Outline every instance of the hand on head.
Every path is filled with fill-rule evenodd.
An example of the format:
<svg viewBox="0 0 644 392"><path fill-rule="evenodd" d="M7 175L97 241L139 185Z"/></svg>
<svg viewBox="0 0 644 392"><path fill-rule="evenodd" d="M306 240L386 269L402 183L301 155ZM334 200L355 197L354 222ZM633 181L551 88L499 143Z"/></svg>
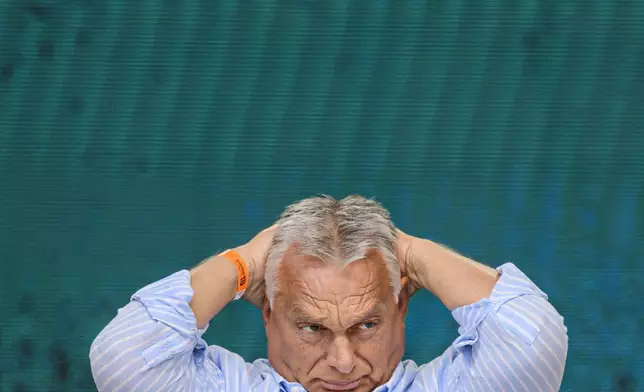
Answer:
<svg viewBox="0 0 644 392"><path fill-rule="evenodd" d="M236 251L243 257L247 264L249 271L249 283L248 288L244 294L244 298L260 309L263 305L265 294L265 284L264 280L267 257L275 234L279 226L275 224L261 231L247 243L236 248ZM413 262L413 245L416 238L396 228L397 234L396 255L400 265L401 276L403 284L403 289L408 291L410 296L414 294L420 287L415 277L416 271Z"/></svg>
<svg viewBox="0 0 644 392"><path fill-rule="evenodd" d="M396 229L397 233L396 254L400 267L402 282L402 290L407 290L410 296L422 287L418 282L418 272L414 262L417 259L414 257L414 245L418 240L418 238L405 233L399 229Z"/></svg>
<svg viewBox="0 0 644 392"><path fill-rule="evenodd" d="M242 256L247 265L249 277L249 283L243 297L257 307L261 309L265 295L265 286L264 277L268 253L272 244L273 238L278 226L275 225L263 230L247 243L234 249Z"/></svg>

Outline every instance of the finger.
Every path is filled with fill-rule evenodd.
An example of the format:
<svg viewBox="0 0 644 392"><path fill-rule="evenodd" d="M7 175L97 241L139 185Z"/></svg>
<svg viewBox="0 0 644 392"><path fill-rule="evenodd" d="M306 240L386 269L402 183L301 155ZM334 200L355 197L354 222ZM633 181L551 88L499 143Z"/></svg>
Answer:
<svg viewBox="0 0 644 392"><path fill-rule="evenodd" d="M403 276L401 279L401 289L406 291L410 298L418 289L419 288L415 286L409 278L408 276Z"/></svg>
<svg viewBox="0 0 644 392"><path fill-rule="evenodd" d="M413 284L410 284L409 287L410 293L410 297L414 295L415 293L419 291L420 287L417 286Z"/></svg>

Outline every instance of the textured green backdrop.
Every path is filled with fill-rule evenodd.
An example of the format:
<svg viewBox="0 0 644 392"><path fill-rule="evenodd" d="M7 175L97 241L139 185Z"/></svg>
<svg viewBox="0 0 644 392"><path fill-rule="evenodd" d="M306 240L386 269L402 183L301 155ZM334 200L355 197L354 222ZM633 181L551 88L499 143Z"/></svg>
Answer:
<svg viewBox="0 0 644 392"><path fill-rule="evenodd" d="M289 202L320 192L340 197L353 192L376 197L389 207L397 224L410 233L437 239L491 265L513 260L549 294L569 325L570 349L563 391L644 391L644 308L641 288L644 281L644 1L494 0L357 1L65 0L2 0L0 8L0 391L92 391L87 355L91 340L138 287L199 261L213 252L240 243L271 223ZM423 362L439 355L455 336L455 323L437 301L424 292L411 302L408 357ZM211 343L224 343L250 360L265 354L264 338L258 313L247 304L234 304L215 320L206 337Z"/></svg>

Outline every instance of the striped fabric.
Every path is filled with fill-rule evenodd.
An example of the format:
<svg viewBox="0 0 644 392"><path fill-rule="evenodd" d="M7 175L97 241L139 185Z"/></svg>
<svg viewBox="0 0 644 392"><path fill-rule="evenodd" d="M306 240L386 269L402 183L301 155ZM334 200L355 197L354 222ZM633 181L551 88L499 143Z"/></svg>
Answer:
<svg viewBox="0 0 644 392"><path fill-rule="evenodd" d="M206 330L197 329L194 315L188 305L193 294L188 270L183 270L143 288L133 295L131 300L101 332L91 346L90 357L93 376L99 391L213 391L217 392L278 391L303 392L301 384L287 381L274 371L267 360L260 359L248 364L238 355L218 346L208 346L201 336ZM459 324L459 336L441 356L421 366L409 360L399 363L390 381L374 390L378 392L449 391L558 391L562 379L568 348L567 331L562 318L547 300L547 296L513 264L509 263L497 268L502 273L490 297L454 310L451 314Z"/></svg>

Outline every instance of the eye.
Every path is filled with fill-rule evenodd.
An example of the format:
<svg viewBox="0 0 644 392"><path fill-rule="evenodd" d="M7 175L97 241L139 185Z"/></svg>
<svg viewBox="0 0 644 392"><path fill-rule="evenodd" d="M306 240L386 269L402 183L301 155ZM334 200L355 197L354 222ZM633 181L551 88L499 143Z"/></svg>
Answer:
<svg viewBox="0 0 644 392"><path fill-rule="evenodd" d="M304 332L311 333L315 333L320 331L324 327L322 327L318 325L314 325L310 324L312 325L304 325L300 327Z"/></svg>
<svg viewBox="0 0 644 392"><path fill-rule="evenodd" d="M373 321L369 321L361 324L357 327L362 330L370 330L376 327L377 326L377 322Z"/></svg>

